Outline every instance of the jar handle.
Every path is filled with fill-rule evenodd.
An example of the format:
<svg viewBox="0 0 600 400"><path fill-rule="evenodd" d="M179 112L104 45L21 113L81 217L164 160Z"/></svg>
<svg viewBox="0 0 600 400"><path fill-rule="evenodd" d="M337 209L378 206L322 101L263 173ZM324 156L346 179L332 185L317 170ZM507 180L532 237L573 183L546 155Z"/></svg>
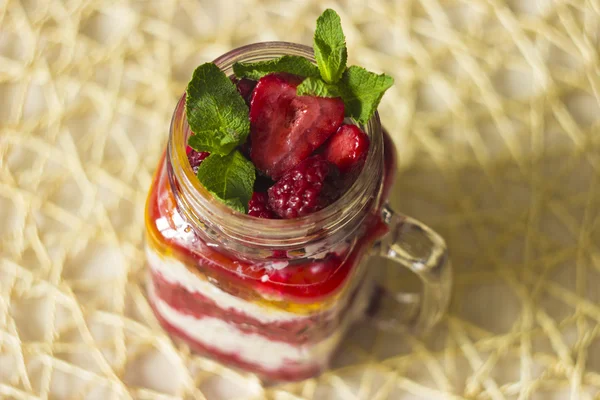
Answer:
<svg viewBox="0 0 600 400"><path fill-rule="evenodd" d="M415 273L422 280L422 291L419 297L419 309L414 322L414 328L418 331L427 331L437 323L445 312L449 304L452 282L452 269L448 257L446 245L444 239L428 227L415 219L403 215L396 212L387 204L382 208L382 218L389 228L389 232L383 237L375 248L375 254L391 260ZM392 318L387 320L376 316L382 327L398 324L396 320ZM399 293L394 294L384 291L385 295L391 295L398 304L403 302L397 299L405 298L407 294Z"/></svg>

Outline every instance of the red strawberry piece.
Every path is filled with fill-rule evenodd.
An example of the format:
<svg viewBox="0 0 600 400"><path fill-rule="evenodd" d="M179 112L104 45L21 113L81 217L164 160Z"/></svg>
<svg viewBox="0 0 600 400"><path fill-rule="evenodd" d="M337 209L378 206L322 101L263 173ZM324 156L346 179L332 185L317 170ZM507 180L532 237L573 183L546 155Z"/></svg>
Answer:
<svg viewBox="0 0 600 400"><path fill-rule="evenodd" d="M269 204L274 212L281 217L288 219L299 217L309 214L321 208L320 195L323 188L323 184L330 171L331 166L320 154L306 159L294 168L286 172L281 179L274 184L268 191Z"/></svg>
<svg viewBox="0 0 600 400"><path fill-rule="evenodd" d="M336 165L342 174L354 169L360 168L366 158L369 148L369 138L360 128L354 125L349 125L343 124L330 138L324 146L323 154L328 161Z"/></svg>
<svg viewBox="0 0 600 400"><path fill-rule="evenodd" d="M189 146L187 146L186 151L189 163L195 173L199 172L198 171L198 168L204 159L205 159L211 154L208 152L199 152L195 150Z"/></svg>
<svg viewBox="0 0 600 400"><path fill-rule="evenodd" d="M273 179L277 179L304 160L328 139L338 128L342 124L344 116L344 104L340 98L327 98L308 96L296 96L296 88L303 78L292 75L280 73L268 75L260 79L253 92L250 109L251 135L252 145L251 158L256 167L265 174Z"/></svg>
<svg viewBox="0 0 600 400"><path fill-rule="evenodd" d="M278 218L271 209L268 202L268 197L266 193L262 192L254 192L251 199L248 204L249 209L248 214L249 215L260 218L273 219Z"/></svg>
<svg viewBox="0 0 600 400"><path fill-rule="evenodd" d="M258 81L251 80L246 78L243 78L235 83L238 91L245 101L248 106L250 106L250 102L252 93Z"/></svg>

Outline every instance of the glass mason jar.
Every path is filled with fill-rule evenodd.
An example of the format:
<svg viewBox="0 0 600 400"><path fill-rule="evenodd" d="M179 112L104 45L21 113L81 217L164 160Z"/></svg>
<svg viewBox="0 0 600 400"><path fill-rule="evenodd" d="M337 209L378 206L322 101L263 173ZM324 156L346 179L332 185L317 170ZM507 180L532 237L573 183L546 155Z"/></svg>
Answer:
<svg viewBox="0 0 600 400"><path fill-rule="evenodd" d="M382 130L377 113L363 128L370 138L370 147L365 164L356 181L339 200L322 210L300 218L288 220L260 219L236 212L212 197L199 182L187 160L186 143L191 132L185 118L185 94L177 104L172 120L167 148L159 164L148 196L146 212L146 251L150 274L148 297L159 321L170 334L187 342L191 348L227 364L251 371L270 381L305 379L322 371L350 325L364 316L376 286L373 276L375 259L369 262L369 256L374 254L388 258L417 274L423 282L418 314L412 324L419 329L430 328L447 308L451 284L450 271L444 240L421 223L392 211L385 203L396 166L395 152L388 136ZM312 48L280 41L255 44L232 50L214 61L230 77L233 63L267 60L284 55L298 55L314 61Z"/></svg>

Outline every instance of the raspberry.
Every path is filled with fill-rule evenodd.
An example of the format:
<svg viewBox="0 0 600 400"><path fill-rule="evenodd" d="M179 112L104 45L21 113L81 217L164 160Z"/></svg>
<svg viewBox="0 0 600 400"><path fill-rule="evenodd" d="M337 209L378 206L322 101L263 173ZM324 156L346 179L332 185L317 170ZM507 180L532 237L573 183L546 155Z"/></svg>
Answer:
<svg viewBox="0 0 600 400"><path fill-rule="evenodd" d="M204 159L205 159L211 154L208 152L198 152L190 147L188 146L187 145L186 151L189 163L193 170L196 175L198 171L198 168Z"/></svg>
<svg viewBox="0 0 600 400"><path fill-rule="evenodd" d="M320 154L306 159L294 168L286 172L280 180L268 190L269 204L274 212L281 217L288 219L299 217L309 214L321 208L320 199L320 194L323 188L323 184L330 171L330 165Z"/></svg>
<svg viewBox="0 0 600 400"><path fill-rule="evenodd" d="M248 215L260 218L273 219L277 218L269 206L267 194L262 192L254 192L251 199L248 204Z"/></svg>

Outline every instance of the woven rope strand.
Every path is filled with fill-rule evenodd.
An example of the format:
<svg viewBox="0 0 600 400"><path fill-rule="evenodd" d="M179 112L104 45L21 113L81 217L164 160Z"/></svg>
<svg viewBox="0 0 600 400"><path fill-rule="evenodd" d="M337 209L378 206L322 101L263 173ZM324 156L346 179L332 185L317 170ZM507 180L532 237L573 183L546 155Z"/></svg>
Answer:
<svg viewBox="0 0 600 400"><path fill-rule="evenodd" d="M600 398L600 196L597 179L600 173L600 4L597 0L535 1L467 0L353 0L288 2L248 0L200 1L5 0L0 5L0 397L13 399L331 399L473 399ZM393 75L397 81L381 105L382 120L394 138L399 155L399 172L391 201L396 208L427 223L447 238L456 271L454 296L449 314L428 337L415 337L401 328L392 334L360 323L345 340L330 372L304 382L264 388L254 376L227 368L190 352L186 345L173 341L161 330L146 301L143 243L143 206L154 168L165 145L168 123L175 104L195 66L240 45L265 40L282 40L310 43L314 21L326 6L339 11L348 40L350 62ZM401 287L406 275L386 270L386 279Z"/></svg>

